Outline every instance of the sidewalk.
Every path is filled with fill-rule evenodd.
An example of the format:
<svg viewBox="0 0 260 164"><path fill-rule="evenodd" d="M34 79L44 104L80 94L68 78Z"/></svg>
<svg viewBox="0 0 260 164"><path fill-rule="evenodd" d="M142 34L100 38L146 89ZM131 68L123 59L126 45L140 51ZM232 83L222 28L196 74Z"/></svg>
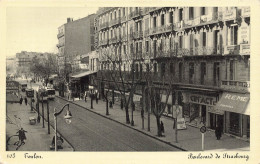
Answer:
<svg viewBox="0 0 260 164"><path fill-rule="evenodd" d="M29 104L27 107L24 103L21 105L18 103L12 103L14 104L6 103L7 107L6 126L6 138L11 137L9 141L8 150L9 151L16 151L16 150L17 146L13 144L19 140L18 136L14 136L12 135L17 135L16 132L22 127L28 133L25 133L27 138L24 145L21 146L17 151L54 151L49 149L50 144L51 146L52 139L54 135L54 130L51 126L50 129L50 134L48 134L48 131L47 124L45 124L45 128L42 128L42 122L38 123L34 125L30 125L29 121L29 117L33 117L33 115L36 119L37 113L31 113ZM63 149L59 149L58 151L74 151L71 145L70 146L64 138Z"/></svg>
<svg viewBox="0 0 260 164"><path fill-rule="evenodd" d="M93 102L93 108L95 109L90 109L91 102L88 96L86 104L83 100L70 101L89 110L127 126L161 141L172 145L188 151L201 151L201 144L202 136L199 128L193 127L187 125L187 130L178 130L178 143L175 142L175 132L172 127L173 127L173 120L170 118L162 116L161 119L164 124L165 132L164 137L157 137L157 128L155 116L152 113L150 116L150 133L147 129L148 124L147 117L147 112L145 112L144 129L142 129L142 125L141 112L136 110L134 113L134 126L126 124L125 110L121 110L119 105L114 104L113 109L109 109L109 114L110 115L106 116L106 102L102 100L99 100L97 105L95 99ZM232 151L236 150L243 151L250 151L249 143L224 134L220 140L216 140L215 133L214 131L207 131L205 134L205 139L204 151ZM131 107L129 110L130 121L131 119ZM67 99L61 98L65 100Z"/></svg>

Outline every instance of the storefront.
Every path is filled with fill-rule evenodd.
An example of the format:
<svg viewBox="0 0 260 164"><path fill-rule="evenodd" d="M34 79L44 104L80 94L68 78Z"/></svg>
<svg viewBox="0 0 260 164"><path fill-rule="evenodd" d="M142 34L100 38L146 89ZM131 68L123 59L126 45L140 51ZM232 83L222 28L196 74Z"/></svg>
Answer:
<svg viewBox="0 0 260 164"><path fill-rule="evenodd" d="M224 92L221 97L220 101L217 103L216 108L217 110L221 110L225 112L224 116L224 123L225 121L224 128L224 132L227 133L237 136L247 138L251 137L250 136L250 107L249 103L250 99L250 94L234 93L228 92Z"/></svg>

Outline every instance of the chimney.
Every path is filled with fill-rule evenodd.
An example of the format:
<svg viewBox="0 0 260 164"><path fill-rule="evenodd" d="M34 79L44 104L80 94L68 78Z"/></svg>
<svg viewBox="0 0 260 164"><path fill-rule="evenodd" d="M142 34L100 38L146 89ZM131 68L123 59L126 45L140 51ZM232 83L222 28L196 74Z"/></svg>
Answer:
<svg viewBox="0 0 260 164"><path fill-rule="evenodd" d="M73 20L73 18L67 18L67 23L74 21Z"/></svg>

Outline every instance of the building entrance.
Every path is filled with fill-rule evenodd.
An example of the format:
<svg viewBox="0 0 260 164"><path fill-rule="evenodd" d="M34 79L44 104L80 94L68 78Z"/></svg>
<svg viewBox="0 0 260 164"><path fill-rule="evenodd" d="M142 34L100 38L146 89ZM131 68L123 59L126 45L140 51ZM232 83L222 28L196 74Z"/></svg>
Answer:
<svg viewBox="0 0 260 164"><path fill-rule="evenodd" d="M223 133L223 115L213 114L215 113L210 113L210 128L215 130L217 125L221 127Z"/></svg>

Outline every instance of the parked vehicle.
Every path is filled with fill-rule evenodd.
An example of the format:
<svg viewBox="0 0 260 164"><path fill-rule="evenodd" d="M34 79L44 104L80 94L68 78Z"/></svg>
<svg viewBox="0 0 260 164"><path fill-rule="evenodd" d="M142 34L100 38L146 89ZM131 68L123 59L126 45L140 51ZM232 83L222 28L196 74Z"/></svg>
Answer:
<svg viewBox="0 0 260 164"><path fill-rule="evenodd" d="M47 88L48 98L48 99L52 99L52 101L55 97L55 89L51 88Z"/></svg>
<svg viewBox="0 0 260 164"><path fill-rule="evenodd" d="M20 88L22 92L26 92L25 91L27 88L27 84L20 84Z"/></svg>

